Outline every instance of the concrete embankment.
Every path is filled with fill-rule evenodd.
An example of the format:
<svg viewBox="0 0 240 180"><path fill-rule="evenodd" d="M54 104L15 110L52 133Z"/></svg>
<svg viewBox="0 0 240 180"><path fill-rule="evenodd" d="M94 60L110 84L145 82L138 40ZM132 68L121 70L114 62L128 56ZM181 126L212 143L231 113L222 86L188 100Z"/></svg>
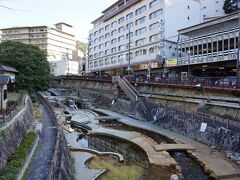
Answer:
<svg viewBox="0 0 240 180"><path fill-rule="evenodd" d="M24 107L7 123L1 128L0 129L0 145L1 149L0 158L0 170L5 167L6 164L8 159L11 155L14 152L15 148L19 146L23 138L24 138L28 131L32 130L35 121L33 115L33 109L31 101L29 97L25 95L24 103Z"/></svg>

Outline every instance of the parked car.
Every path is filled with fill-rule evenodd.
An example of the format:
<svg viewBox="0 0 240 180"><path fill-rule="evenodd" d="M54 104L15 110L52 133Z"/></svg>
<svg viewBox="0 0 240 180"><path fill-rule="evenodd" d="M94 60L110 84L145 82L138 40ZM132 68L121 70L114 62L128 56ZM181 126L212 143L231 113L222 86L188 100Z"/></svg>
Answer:
<svg viewBox="0 0 240 180"><path fill-rule="evenodd" d="M236 88L237 82L236 77L232 76L228 77L226 77L222 79L216 81L215 84L216 85L229 87Z"/></svg>

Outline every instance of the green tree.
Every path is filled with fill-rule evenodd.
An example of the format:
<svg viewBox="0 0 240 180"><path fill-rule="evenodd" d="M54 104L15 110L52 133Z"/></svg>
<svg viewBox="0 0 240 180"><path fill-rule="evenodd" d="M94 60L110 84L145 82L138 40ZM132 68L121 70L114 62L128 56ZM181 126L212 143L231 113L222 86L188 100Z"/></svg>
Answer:
<svg viewBox="0 0 240 180"><path fill-rule="evenodd" d="M238 0L225 0L223 8L226 14L228 14L236 12L238 9Z"/></svg>
<svg viewBox="0 0 240 180"><path fill-rule="evenodd" d="M81 51L85 56L86 54L88 49L87 44L82 42L78 40L76 42L76 49Z"/></svg>
<svg viewBox="0 0 240 180"><path fill-rule="evenodd" d="M30 94L36 91L40 91L48 89L50 84L50 69L46 53L38 47L33 45L29 45L18 42L8 41L4 41L0 43L0 64L7 65L16 68L19 72L16 77L16 88L28 91Z"/></svg>

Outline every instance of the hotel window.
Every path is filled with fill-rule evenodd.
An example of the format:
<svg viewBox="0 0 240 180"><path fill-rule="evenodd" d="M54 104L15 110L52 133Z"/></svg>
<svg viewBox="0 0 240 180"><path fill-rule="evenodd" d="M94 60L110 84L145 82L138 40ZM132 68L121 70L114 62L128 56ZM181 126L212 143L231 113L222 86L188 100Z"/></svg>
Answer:
<svg viewBox="0 0 240 180"><path fill-rule="evenodd" d="M95 53L94 56L94 58L98 58L98 53Z"/></svg>
<svg viewBox="0 0 240 180"><path fill-rule="evenodd" d="M111 64L113 64L117 63L117 57L115 56L111 58Z"/></svg>
<svg viewBox="0 0 240 180"><path fill-rule="evenodd" d="M118 48L119 51L121 51L125 50L125 46L124 45L120 45Z"/></svg>
<svg viewBox="0 0 240 180"><path fill-rule="evenodd" d="M111 40L111 44L113 45L117 43L117 39L115 38Z"/></svg>
<svg viewBox="0 0 240 180"><path fill-rule="evenodd" d="M93 63L91 61L89 65L91 69L92 67L93 69Z"/></svg>
<svg viewBox="0 0 240 180"><path fill-rule="evenodd" d="M124 55L119 55L118 58L118 62L121 63L124 61Z"/></svg>
<svg viewBox="0 0 240 180"><path fill-rule="evenodd" d="M121 36L118 38L118 42L119 42L123 41L125 36L123 36L125 35Z"/></svg>
<svg viewBox="0 0 240 180"><path fill-rule="evenodd" d="M117 30L113 30L111 33L111 36L113 36L117 34Z"/></svg>
<svg viewBox="0 0 240 180"><path fill-rule="evenodd" d="M109 38L110 37L110 33L106 33L108 34L105 34L105 39Z"/></svg>
<svg viewBox="0 0 240 180"><path fill-rule="evenodd" d="M90 34L89 39L91 40L93 38L93 34Z"/></svg>
<svg viewBox="0 0 240 180"><path fill-rule="evenodd" d="M151 24L149 27L150 32L151 31L154 30L158 30L160 28L160 24L158 23L153 23L155 24Z"/></svg>
<svg viewBox="0 0 240 180"><path fill-rule="evenodd" d="M149 17L150 20L156 18L160 17L162 13L162 10L157 10L159 11L156 11L150 14Z"/></svg>
<svg viewBox="0 0 240 180"><path fill-rule="evenodd" d="M157 6L161 4L162 0L156 0L152 1L149 5L149 8L152 8Z"/></svg>
<svg viewBox="0 0 240 180"><path fill-rule="evenodd" d="M99 42L100 41L104 40L104 36L102 36L99 38Z"/></svg>
<svg viewBox="0 0 240 180"><path fill-rule="evenodd" d="M140 52L138 51L136 51L135 54L136 57L140 55Z"/></svg>
<svg viewBox="0 0 240 180"><path fill-rule="evenodd" d="M123 25L122 28L121 26L118 30L118 33L124 32L125 28Z"/></svg>
<svg viewBox="0 0 240 180"><path fill-rule="evenodd" d="M99 53L99 57L102 57L104 54L104 52L102 51Z"/></svg>
<svg viewBox="0 0 240 180"><path fill-rule="evenodd" d="M106 25L105 27L105 31L110 29L110 25Z"/></svg>
<svg viewBox="0 0 240 180"><path fill-rule="evenodd" d="M140 8L135 11L135 14L136 16L146 11L146 6L144 6Z"/></svg>
<svg viewBox="0 0 240 180"><path fill-rule="evenodd" d="M94 49L95 52L97 50L97 46L95 46Z"/></svg>
<svg viewBox="0 0 240 180"><path fill-rule="evenodd" d="M123 17L118 20L118 24L122 24L124 21L124 17Z"/></svg>
<svg viewBox="0 0 240 180"><path fill-rule="evenodd" d="M116 47L115 47L111 49L111 53L116 53Z"/></svg>
<svg viewBox="0 0 240 180"><path fill-rule="evenodd" d="M145 44L145 40L147 39L144 38L142 39L140 39L135 42L135 46L141 46Z"/></svg>
<svg viewBox="0 0 240 180"><path fill-rule="evenodd" d="M109 49L105 51L105 55L109 55L110 54L110 50Z"/></svg>
<svg viewBox="0 0 240 180"><path fill-rule="evenodd" d="M99 31L100 34L103 33L104 29L102 27Z"/></svg>
<svg viewBox="0 0 240 180"><path fill-rule="evenodd" d="M141 24L145 23L145 17L144 17L137 19L135 22L135 24L136 26Z"/></svg>
<svg viewBox="0 0 240 180"><path fill-rule="evenodd" d="M150 36L149 41L151 42L155 42L160 40L160 36L161 35L158 34Z"/></svg>
<svg viewBox="0 0 240 180"><path fill-rule="evenodd" d="M127 20L131 20L129 19L133 18L133 12L129 13L126 17Z"/></svg>
<svg viewBox="0 0 240 180"><path fill-rule="evenodd" d="M95 61L94 63L94 67L98 67L98 61Z"/></svg>
<svg viewBox="0 0 240 180"><path fill-rule="evenodd" d="M130 32L130 38L134 37L133 36L133 32ZM129 39L129 32L126 36L126 39Z"/></svg>
<svg viewBox="0 0 240 180"><path fill-rule="evenodd" d="M110 41L106 41L108 42L105 42L105 47L109 46L110 45Z"/></svg>
<svg viewBox="0 0 240 180"><path fill-rule="evenodd" d="M92 60L93 59L93 55L90 55L89 58L89 60Z"/></svg>
<svg viewBox="0 0 240 180"><path fill-rule="evenodd" d="M99 47L99 49L102 49L104 44L100 44Z"/></svg>
<svg viewBox="0 0 240 180"><path fill-rule="evenodd" d="M111 27L115 27L117 24L117 22L115 20L113 23L112 21Z"/></svg>
<svg viewBox="0 0 240 180"><path fill-rule="evenodd" d="M109 65L110 63L110 61L108 57L106 60L105 58L105 65Z"/></svg>
<svg viewBox="0 0 240 180"><path fill-rule="evenodd" d="M126 25L126 27L128 30L132 28L133 26L133 22L129 23Z"/></svg>
<svg viewBox="0 0 240 180"><path fill-rule="evenodd" d="M144 34L146 32L146 28L145 27L140 29L139 29L135 31L135 35L138 36Z"/></svg>
<svg viewBox="0 0 240 180"><path fill-rule="evenodd" d="M99 62L99 66L103 66L104 64L103 60L100 60Z"/></svg>
<svg viewBox="0 0 240 180"><path fill-rule="evenodd" d="M97 43L98 41L97 37L94 41L94 43Z"/></svg>
<svg viewBox="0 0 240 180"><path fill-rule="evenodd" d="M151 47L149 50L149 54L153 54L154 52L154 47Z"/></svg>
<svg viewBox="0 0 240 180"><path fill-rule="evenodd" d="M98 32L99 31L95 31L94 34L94 36L97 36Z"/></svg>

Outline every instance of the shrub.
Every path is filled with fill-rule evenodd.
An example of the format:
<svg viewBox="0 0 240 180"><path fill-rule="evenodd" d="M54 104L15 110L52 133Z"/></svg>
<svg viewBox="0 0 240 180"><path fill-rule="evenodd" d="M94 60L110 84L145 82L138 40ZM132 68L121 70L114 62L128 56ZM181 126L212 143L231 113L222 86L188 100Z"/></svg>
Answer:
<svg viewBox="0 0 240 180"><path fill-rule="evenodd" d="M29 132L23 139L20 146L16 148L14 152L8 160L6 167L0 171L0 179L3 180L14 180L16 176L21 168L24 162L29 150L31 147L36 137L36 134L33 132Z"/></svg>

